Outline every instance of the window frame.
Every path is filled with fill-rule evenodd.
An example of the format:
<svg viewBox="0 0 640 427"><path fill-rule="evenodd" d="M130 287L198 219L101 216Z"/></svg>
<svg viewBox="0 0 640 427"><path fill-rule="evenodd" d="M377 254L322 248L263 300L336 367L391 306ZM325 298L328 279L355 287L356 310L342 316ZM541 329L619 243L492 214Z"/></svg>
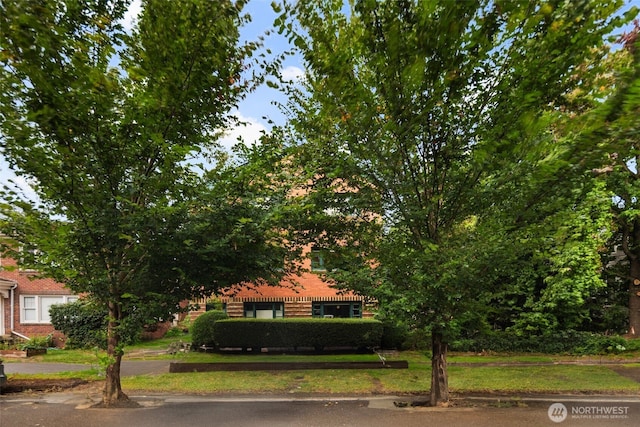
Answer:
<svg viewBox="0 0 640 427"><path fill-rule="evenodd" d="M20 324L39 324L50 325L51 323L48 312L46 313L47 319L43 319L43 313L42 300L48 298L59 298L63 301L48 305L65 304L76 301L80 298L76 295L72 295L66 294L62 295L40 294L34 295L26 294L24 295L20 295ZM33 307L27 307L26 300L33 298L34 303ZM29 320L27 314L28 312L34 314L35 320Z"/></svg>
<svg viewBox="0 0 640 427"><path fill-rule="evenodd" d="M363 301L312 301L312 318L324 318L328 316L333 316L325 314L326 310L324 309L328 306L349 306L349 317L343 317L346 318L362 318L363 305Z"/></svg>
<svg viewBox="0 0 640 427"><path fill-rule="evenodd" d="M270 318L274 319L285 318L284 302L280 301L268 302L243 302L243 317L248 318L252 318L256 319L256 311L266 311L270 309L266 308L259 308L258 305L266 306L271 305L272 317ZM246 314L251 311L252 315L250 317Z"/></svg>
<svg viewBox="0 0 640 427"><path fill-rule="evenodd" d="M316 272L322 272L327 271L325 263L324 251L317 249L312 249L310 252L310 261L311 271Z"/></svg>

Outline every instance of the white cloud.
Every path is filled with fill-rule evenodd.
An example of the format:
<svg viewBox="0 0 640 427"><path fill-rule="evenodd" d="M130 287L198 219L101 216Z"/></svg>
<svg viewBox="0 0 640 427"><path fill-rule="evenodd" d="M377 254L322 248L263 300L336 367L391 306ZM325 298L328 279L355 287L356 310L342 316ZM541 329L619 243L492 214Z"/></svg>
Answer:
<svg viewBox="0 0 640 427"><path fill-rule="evenodd" d="M231 148L239 142L238 139L241 138L243 143L247 145L253 145L259 143L259 140L266 130L265 126L258 119L243 116L241 112L236 112L235 115L242 124L235 127L226 132L219 142L227 151L231 151Z"/></svg>
<svg viewBox="0 0 640 427"><path fill-rule="evenodd" d="M124 16L122 24L127 32L130 32L133 27L135 22L142 10L141 0L133 0Z"/></svg>
<svg viewBox="0 0 640 427"><path fill-rule="evenodd" d="M281 70L281 72L282 76L285 81L295 81L301 79L305 74L304 70L298 67L294 66L288 66Z"/></svg>
<svg viewBox="0 0 640 427"><path fill-rule="evenodd" d="M256 119L244 116L238 111L232 113L239 122L245 124L240 124L228 130L217 140L218 146L216 149L206 149L193 158L186 161L186 164L190 164L194 166L196 170L204 169L205 170L212 168L215 164L215 153L220 149L229 154L231 159L236 159L233 151L233 147L240 143L250 146L260 143L260 139L267 130L265 126Z"/></svg>

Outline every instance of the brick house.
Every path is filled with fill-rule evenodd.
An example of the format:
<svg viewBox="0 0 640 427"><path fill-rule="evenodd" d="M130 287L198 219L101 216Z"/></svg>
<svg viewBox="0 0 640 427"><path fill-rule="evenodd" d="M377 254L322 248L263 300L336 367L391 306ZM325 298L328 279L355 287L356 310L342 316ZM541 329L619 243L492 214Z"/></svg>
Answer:
<svg viewBox="0 0 640 427"><path fill-rule="evenodd" d="M246 317L251 318L282 318L319 317L352 318L373 317L376 304L362 296L339 290L322 280L320 274L325 270L321 252L311 251L310 256L304 263L305 272L297 276L286 279L278 286L262 286L250 285L238 286L233 288L219 297L227 314L232 318ZM200 313L192 313L192 317Z"/></svg>
<svg viewBox="0 0 640 427"><path fill-rule="evenodd" d="M49 306L56 304L61 304L77 300L78 296L74 294L62 284L48 278L37 278L34 270L19 269L15 260L8 258L0 258L0 337L13 337L28 338L39 336L44 336L53 333L55 338L60 338L62 334L55 331L49 317Z"/></svg>
<svg viewBox="0 0 640 427"><path fill-rule="evenodd" d="M321 253L312 251L304 266L308 271L300 275L283 280L280 286L258 286L252 285L236 286L219 297L229 317L279 318L286 317L323 317L350 318L373 317L375 304L362 296L336 289L322 279L320 274L325 270ZM54 329L49 318L49 306L75 301L79 298L62 284L48 278L37 278L34 270L19 269L15 260L8 258L1 258L0 266L0 337L11 336L25 338L44 336L53 333L59 344L63 335ZM197 317L205 308L204 301L200 301L201 309L190 313L189 318ZM170 326L168 325L157 332L159 336Z"/></svg>

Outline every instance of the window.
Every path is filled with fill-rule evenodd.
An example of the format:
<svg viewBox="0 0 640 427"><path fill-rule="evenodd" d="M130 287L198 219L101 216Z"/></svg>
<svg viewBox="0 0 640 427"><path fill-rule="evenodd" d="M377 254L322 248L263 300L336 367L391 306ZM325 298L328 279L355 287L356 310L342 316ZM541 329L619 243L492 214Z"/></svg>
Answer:
<svg viewBox="0 0 640 427"><path fill-rule="evenodd" d="M326 271L324 257L322 252L316 249L312 250L310 255L311 261L311 270L314 271Z"/></svg>
<svg viewBox="0 0 640 427"><path fill-rule="evenodd" d="M78 300L77 296L64 295L48 296L31 296L23 295L21 298L21 323L51 323L49 312L49 310L52 305L73 302Z"/></svg>
<svg viewBox="0 0 640 427"><path fill-rule="evenodd" d="M275 318L284 318L283 302L273 302L263 303L257 302L259 303L244 303L244 309L245 317L250 318L260 318L264 319Z"/></svg>
<svg viewBox="0 0 640 427"><path fill-rule="evenodd" d="M340 318L362 318L361 309L362 303L358 301L355 302L351 301L346 301L342 302L313 302L313 317Z"/></svg>

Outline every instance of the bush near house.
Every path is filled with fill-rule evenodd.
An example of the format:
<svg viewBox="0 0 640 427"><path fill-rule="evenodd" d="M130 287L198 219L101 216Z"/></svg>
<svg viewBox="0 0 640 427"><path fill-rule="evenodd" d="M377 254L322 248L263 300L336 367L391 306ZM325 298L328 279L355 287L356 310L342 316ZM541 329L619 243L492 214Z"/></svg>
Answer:
<svg viewBox="0 0 640 427"><path fill-rule="evenodd" d="M67 338L64 347L68 349L81 348L106 348L106 337L107 315L106 311L92 303L82 300L62 305L55 305L51 307L50 312L51 322L55 329L62 332Z"/></svg>
<svg viewBox="0 0 640 427"><path fill-rule="evenodd" d="M50 309L51 322L55 329L66 335L65 349L87 348L95 348L106 349L107 343L107 334L108 312L104 307L88 300L81 299L77 301L60 305L53 305ZM126 345L139 341L142 337L142 332L147 325L151 325L148 330L158 329L158 319L149 319L143 309L131 314L122 322L121 342Z"/></svg>
<svg viewBox="0 0 640 427"><path fill-rule="evenodd" d="M202 314L195 319L191 327L192 343L192 348L199 348L203 347L214 348L218 347L214 338L214 324L218 321L228 319L228 315L223 310L210 310Z"/></svg>
<svg viewBox="0 0 640 427"><path fill-rule="evenodd" d="M380 321L371 319L232 319L217 321L213 329L214 341L222 348L291 348L296 349L303 348L313 348L318 351L330 347L351 347L360 349L380 346L384 327Z"/></svg>

